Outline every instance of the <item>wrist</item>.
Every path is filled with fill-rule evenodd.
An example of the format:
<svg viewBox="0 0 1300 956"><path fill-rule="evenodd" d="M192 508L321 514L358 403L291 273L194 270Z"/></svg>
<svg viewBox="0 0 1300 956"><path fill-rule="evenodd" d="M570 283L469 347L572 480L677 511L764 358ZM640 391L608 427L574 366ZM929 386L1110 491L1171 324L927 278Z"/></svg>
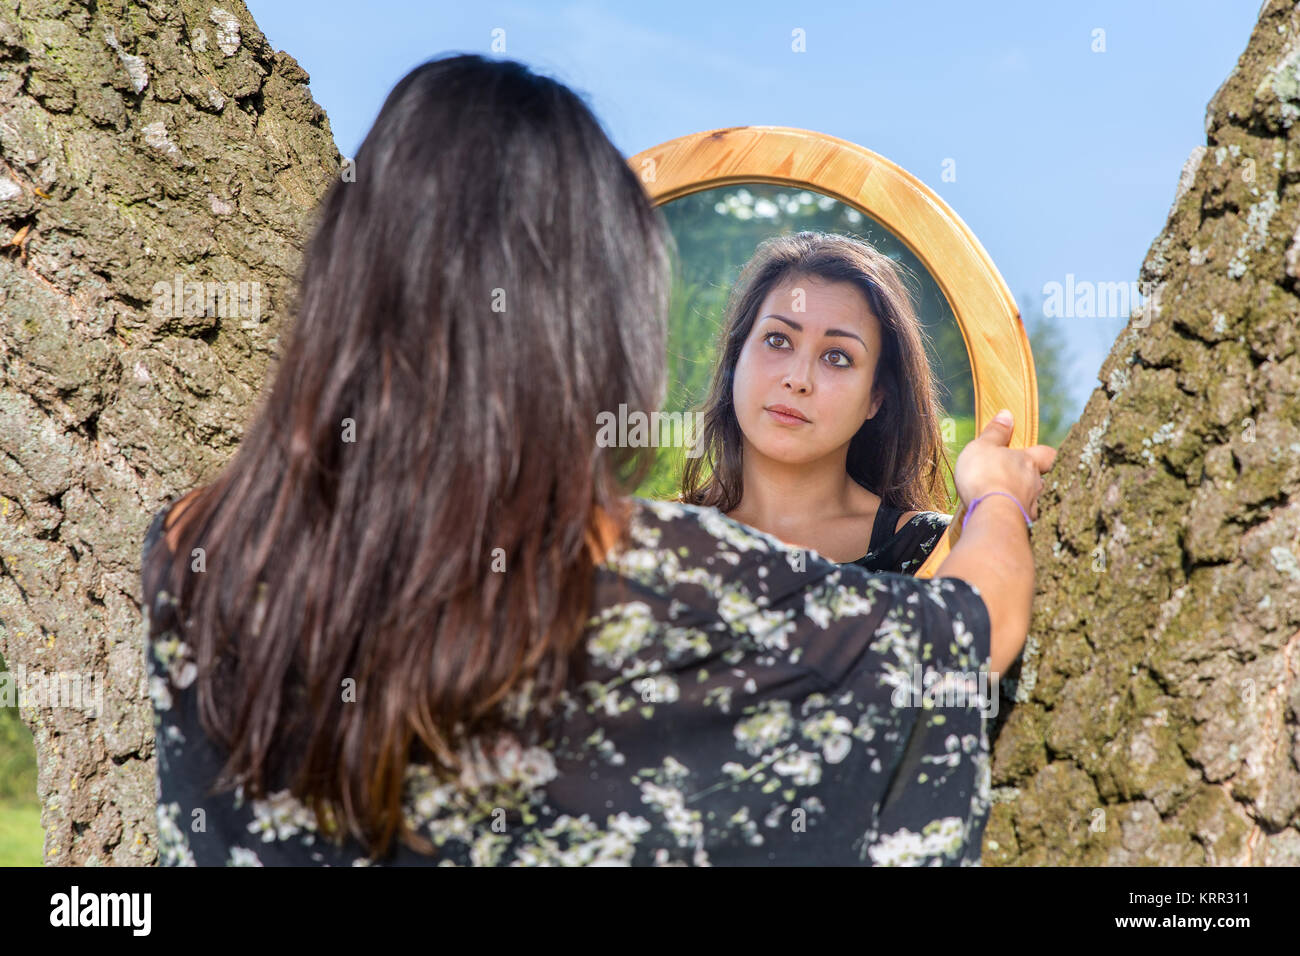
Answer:
<svg viewBox="0 0 1300 956"><path fill-rule="evenodd" d="M1018 581L1026 575L1033 576L1032 543L1028 526L1017 501L1003 495L991 495L980 500L973 511L969 510L963 520L964 527L959 534L954 550L966 545L978 552L981 564L1003 581Z"/></svg>
<svg viewBox="0 0 1300 956"><path fill-rule="evenodd" d="M1024 507L1013 493L1000 489L989 489L972 498L966 505L966 512L963 518L963 531L970 520L975 520L975 516L981 514L997 515L999 521L1008 521L1013 516L1016 524L1028 530L1032 525L1032 521Z"/></svg>

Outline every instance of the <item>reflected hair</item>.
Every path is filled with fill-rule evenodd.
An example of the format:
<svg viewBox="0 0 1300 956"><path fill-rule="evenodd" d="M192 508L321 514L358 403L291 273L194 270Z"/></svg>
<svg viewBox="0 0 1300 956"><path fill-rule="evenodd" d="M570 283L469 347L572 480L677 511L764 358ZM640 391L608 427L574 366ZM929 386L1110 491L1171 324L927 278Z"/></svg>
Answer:
<svg viewBox="0 0 1300 956"><path fill-rule="evenodd" d="M735 370L762 303L772 289L788 279L810 278L850 283L860 289L881 326L882 351L877 363L875 382L884 395L876 415L866 420L850 440L845 468L852 479L879 496L885 504L899 509L949 511L952 506L944 474L952 475L952 464L939 427L942 408L924 346L930 338L920 323L903 279L905 267L855 236L805 231L763 240L743 268L729 295L710 388L701 407L700 454L687 459L682 475L680 500L729 512L738 506L743 496L743 436L735 411L733 397Z"/></svg>
<svg viewBox="0 0 1300 956"><path fill-rule="evenodd" d="M492 751L501 734L537 740L571 676L582 679L586 654L575 653L588 620L602 528L626 540L629 496L653 467L653 448L605 448L596 443L598 414L625 405L648 412L661 406L672 242L662 216L582 98L566 86L513 61L457 54L423 63L397 82L355 157L355 181L336 180L322 199L298 278L292 331L265 401L229 464L177 514L175 549L153 548L143 567L145 593L168 592L176 610L151 622L151 637L169 627L195 651L198 712L205 732L229 754L212 791L242 787L246 799L283 787L315 811L328 837L350 833L373 855L385 855L395 839L424 854L438 849L403 818L409 764L426 763L445 781L485 776L467 764ZM195 547L206 552L207 573L193 573L188 562Z"/></svg>

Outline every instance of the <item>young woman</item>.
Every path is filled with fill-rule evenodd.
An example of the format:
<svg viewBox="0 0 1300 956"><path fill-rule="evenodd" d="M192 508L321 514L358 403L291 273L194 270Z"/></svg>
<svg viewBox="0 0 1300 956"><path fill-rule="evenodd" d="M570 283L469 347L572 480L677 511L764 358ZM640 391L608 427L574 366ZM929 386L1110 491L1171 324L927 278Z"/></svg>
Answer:
<svg viewBox="0 0 1300 956"><path fill-rule="evenodd" d="M913 573L929 555L951 520L943 470L952 470L939 430L940 406L923 345L925 337L894 262L862 240L835 234L804 232L764 240L743 270L729 300L718 362L703 412L703 454L687 460L680 500L719 509L728 516L841 563L853 563L878 572Z"/></svg>
<svg viewBox="0 0 1300 956"><path fill-rule="evenodd" d="M426 62L396 84L356 157L356 180L333 184L304 255L295 323L267 398L234 457L212 482L157 512L144 540L143 594L158 766L158 853L163 864L955 864L976 862L989 805L988 738L978 703L930 708L896 696L924 666L963 675L1008 666L1025 641L1033 573L1022 508L1033 508L1048 457L1006 448L1008 430L994 425L958 459L957 480L966 494L988 492L939 577L925 581L795 558L781 542L707 508L627 497L653 465L654 447L606 448L596 442L601 412L662 407L669 270L666 226L633 173L577 94L517 63L467 55Z"/></svg>

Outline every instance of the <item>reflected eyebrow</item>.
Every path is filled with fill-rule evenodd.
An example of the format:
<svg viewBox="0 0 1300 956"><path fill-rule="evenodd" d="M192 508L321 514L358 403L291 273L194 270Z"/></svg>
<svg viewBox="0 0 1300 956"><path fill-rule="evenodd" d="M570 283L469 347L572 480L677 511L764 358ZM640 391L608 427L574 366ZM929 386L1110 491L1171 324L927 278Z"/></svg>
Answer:
<svg viewBox="0 0 1300 956"><path fill-rule="evenodd" d="M858 340L866 350L867 346L860 336L854 333L838 329L828 329L823 335L827 337L835 336L840 337L850 337ZM761 318L774 318L786 323L798 331L804 330L802 325L784 316L777 314L769 314Z"/></svg>

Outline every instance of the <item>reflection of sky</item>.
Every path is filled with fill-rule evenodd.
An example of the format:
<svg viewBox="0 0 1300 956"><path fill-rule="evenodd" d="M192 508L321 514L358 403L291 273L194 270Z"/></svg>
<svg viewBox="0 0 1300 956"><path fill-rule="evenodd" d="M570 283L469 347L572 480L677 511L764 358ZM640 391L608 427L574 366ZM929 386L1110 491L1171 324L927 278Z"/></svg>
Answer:
<svg viewBox="0 0 1300 956"><path fill-rule="evenodd" d="M274 47L289 51L312 76L313 96L327 110L341 152L353 155L393 83L418 62L444 53L470 51L519 59L583 92L619 148L629 156L665 140L701 130L748 124L798 126L857 142L900 164L940 194L963 218L988 250L1026 314L1042 303L1047 282L1133 282L1147 250L1165 223L1183 162L1204 141L1205 107L1246 46L1260 7L1259 0L1103 0L1085 5L1022 0L989 4L939 0L919 8L912 4L810 5L757 1L710 4L672 0L642 4L375 1L361 6L336 0L248 0L249 8ZM1074 360L1069 378L1076 416L1094 385L1096 372L1125 321L1124 317L1058 319ZM497 29L504 30L505 53L490 48ZM805 53L791 50L795 30L803 31ZM1105 52L1093 52L1098 29L1104 30ZM946 160L957 179L943 181Z"/></svg>

